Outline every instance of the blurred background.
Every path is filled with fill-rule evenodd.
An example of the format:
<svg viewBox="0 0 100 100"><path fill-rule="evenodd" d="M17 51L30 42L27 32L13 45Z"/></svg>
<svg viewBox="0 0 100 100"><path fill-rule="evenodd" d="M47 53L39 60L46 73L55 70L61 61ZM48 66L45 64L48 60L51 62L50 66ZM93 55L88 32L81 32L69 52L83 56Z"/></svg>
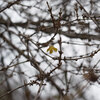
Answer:
<svg viewBox="0 0 100 100"><path fill-rule="evenodd" d="M100 100L100 84L99 86L100 80L100 48L100 0L0 0L0 100L92 100Z"/></svg>

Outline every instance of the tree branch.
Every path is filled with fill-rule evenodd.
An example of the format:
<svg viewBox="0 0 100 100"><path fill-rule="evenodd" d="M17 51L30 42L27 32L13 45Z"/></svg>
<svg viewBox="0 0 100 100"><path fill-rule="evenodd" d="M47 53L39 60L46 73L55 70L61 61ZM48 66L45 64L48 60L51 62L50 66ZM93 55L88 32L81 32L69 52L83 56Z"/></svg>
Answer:
<svg viewBox="0 0 100 100"><path fill-rule="evenodd" d="M4 7L1 9L0 8L0 13L9 8L13 5L18 3L18 2L22 0L17 0L11 3L8 3L8 5Z"/></svg>

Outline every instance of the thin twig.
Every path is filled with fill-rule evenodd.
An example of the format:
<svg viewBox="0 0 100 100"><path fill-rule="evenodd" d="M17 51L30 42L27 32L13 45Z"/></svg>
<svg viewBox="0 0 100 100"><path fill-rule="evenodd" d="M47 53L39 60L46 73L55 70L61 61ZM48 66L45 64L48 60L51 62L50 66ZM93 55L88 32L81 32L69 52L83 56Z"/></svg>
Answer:
<svg viewBox="0 0 100 100"><path fill-rule="evenodd" d="M77 2L80 6L85 12L92 21L96 24L98 28L100 28L98 24L93 18L93 17L90 16L90 15L81 4L78 0L76 0Z"/></svg>
<svg viewBox="0 0 100 100"><path fill-rule="evenodd" d="M15 4L16 4L22 0L17 0L13 2L8 4L8 5L1 9L0 8L0 13L9 8Z"/></svg>

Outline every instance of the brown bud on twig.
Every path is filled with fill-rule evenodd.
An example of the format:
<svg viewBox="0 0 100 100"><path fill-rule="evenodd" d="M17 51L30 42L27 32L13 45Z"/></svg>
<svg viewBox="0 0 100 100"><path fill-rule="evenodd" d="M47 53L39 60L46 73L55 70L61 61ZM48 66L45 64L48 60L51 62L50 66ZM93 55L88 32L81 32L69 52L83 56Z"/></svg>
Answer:
<svg viewBox="0 0 100 100"><path fill-rule="evenodd" d="M83 76L87 81L96 82L98 80L99 76L94 73L94 71L88 71L88 73L84 73Z"/></svg>

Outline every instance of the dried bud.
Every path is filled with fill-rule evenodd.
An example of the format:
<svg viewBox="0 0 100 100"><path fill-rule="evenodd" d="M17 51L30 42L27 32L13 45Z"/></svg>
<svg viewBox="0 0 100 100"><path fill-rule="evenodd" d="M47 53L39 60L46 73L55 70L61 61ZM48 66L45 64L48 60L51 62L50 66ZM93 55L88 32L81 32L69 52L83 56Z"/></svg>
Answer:
<svg viewBox="0 0 100 100"><path fill-rule="evenodd" d="M96 82L97 81L99 77L92 71L91 71L87 73L82 74L84 75L82 76L87 80L92 82Z"/></svg>

